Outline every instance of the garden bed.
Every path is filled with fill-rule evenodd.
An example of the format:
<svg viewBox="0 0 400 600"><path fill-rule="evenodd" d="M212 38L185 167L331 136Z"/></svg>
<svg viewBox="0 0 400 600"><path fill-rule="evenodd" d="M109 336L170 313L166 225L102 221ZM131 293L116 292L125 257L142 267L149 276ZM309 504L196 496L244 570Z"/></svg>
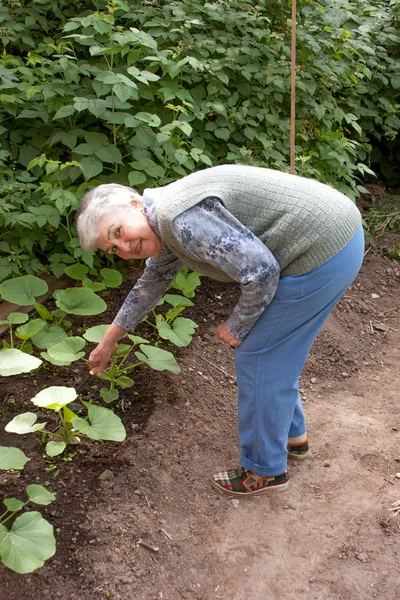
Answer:
<svg viewBox="0 0 400 600"><path fill-rule="evenodd" d="M312 458L303 465L290 465L291 488L278 498L236 503L215 493L208 482L212 472L237 461L236 407L233 351L214 340L215 325L227 317L239 292L235 286L204 280L196 295L196 306L184 313L200 324L191 346L174 351L183 372L178 375L141 368L134 373L134 387L122 391L115 410L124 422L128 437L122 444L89 442L75 446L59 457L47 457L38 439L0 432L0 445L18 446L32 459L21 473L3 472L2 483L7 496L20 496L28 483L37 482L57 493L56 501L41 511L56 529L57 553L39 570L22 577L0 566L0 595L11 600L32 600L38 597L125 600L224 598L232 600L266 599L267 589L273 598L381 598L388 600L398 599L398 520L388 520L391 503L400 499L400 481L394 476L400 469L400 415L396 399L399 387L400 333L400 264L385 257L386 241L368 253L361 273L329 319L316 341L302 378L302 393L309 422ZM88 379L87 366L79 361L61 369L50 365L25 375L1 378L1 421L4 425L18 413L31 410L30 398L47 385L78 386L83 397L90 400L103 385L95 376ZM107 291L107 313L95 317L73 318L73 330L110 321L139 273L133 270L121 289ZM160 551L155 552L137 544L140 538ZM254 591L247 593L249 581L258 582ZM285 579L285 590L280 589L280 576ZM148 335L146 328L137 334Z"/></svg>

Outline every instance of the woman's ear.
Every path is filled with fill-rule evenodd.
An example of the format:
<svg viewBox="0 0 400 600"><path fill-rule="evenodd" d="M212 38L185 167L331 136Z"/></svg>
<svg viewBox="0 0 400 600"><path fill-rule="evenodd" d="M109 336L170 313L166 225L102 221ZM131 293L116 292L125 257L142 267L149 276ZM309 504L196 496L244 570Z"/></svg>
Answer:
<svg viewBox="0 0 400 600"><path fill-rule="evenodd" d="M132 194L131 193L130 199L131 197L131 204L133 208L141 211L143 208L143 203L141 198Z"/></svg>

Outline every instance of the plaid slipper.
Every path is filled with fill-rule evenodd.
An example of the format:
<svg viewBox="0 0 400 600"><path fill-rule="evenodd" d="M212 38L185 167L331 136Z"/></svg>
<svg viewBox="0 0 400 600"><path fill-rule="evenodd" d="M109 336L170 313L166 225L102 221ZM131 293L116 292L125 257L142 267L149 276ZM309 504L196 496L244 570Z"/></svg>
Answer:
<svg viewBox="0 0 400 600"><path fill-rule="evenodd" d="M287 471L279 475L273 476L259 476L240 466L213 475L212 480L212 484L221 492L229 495L250 496L263 493L283 491L287 488L289 479Z"/></svg>
<svg viewBox="0 0 400 600"><path fill-rule="evenodd" d="M288 458L296 460L302 460L306 458L309 454L309 445L307 441L295 444L288 444Z"/></svg>

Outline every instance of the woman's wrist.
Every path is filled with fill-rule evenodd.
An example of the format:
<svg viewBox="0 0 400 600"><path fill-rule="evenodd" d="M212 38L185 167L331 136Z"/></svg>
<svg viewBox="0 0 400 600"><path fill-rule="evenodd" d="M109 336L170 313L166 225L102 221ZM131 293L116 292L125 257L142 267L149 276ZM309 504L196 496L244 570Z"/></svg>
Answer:
<svg viewBox="0 0 400 600"><path fill-rule="evenodd" d="M100 343L101 346L105 348L113 349L115 345L127 332L127 330L121 327L115 323L112 323L104 335Z"/></svg>

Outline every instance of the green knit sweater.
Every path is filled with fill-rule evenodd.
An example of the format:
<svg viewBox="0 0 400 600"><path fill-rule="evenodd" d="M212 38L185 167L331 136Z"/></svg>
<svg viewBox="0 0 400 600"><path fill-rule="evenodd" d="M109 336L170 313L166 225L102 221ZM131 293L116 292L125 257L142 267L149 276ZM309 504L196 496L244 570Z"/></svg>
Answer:
<svg viewBox="0 0 400 600"><path fill-rule="evenodd" d="M225 273L196 259L181 246L174 236L172 225L174 218L207 197L217 197L237 219L266 244L275 257L280 266L282 276L303 274L324 263L338 253L352 237L361 223L360 213L353 202L335 189L316 181L268 169L238 165L224 165L196 172L153 192L156 205L162 241L189 267L213 278L224 281L229 280Z"/></svg>

